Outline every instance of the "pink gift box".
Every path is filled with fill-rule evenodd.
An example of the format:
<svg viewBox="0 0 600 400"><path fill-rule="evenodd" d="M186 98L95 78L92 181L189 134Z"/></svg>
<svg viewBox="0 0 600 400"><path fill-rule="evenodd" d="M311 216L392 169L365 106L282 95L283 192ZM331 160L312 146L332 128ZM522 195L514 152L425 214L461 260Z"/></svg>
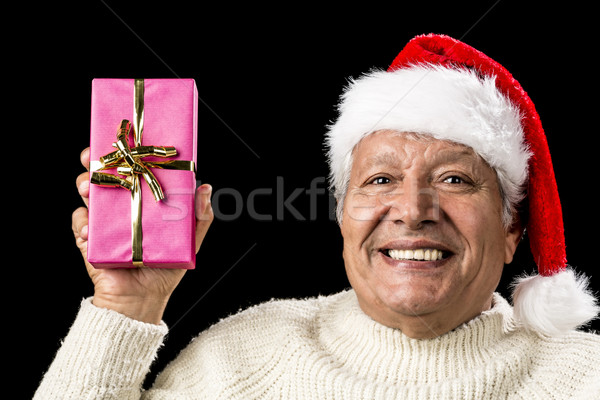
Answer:
<svg viewBox="0 0 600 400"><path fill-rule="evenodd" d="M146 181L140 176L141 197L142 261L144 267L193 269L195 265L195 224L194 197L196 181L194 171L153 168L149 168L161 185L165 198L157 202ZM181 160L192 161L196 166L197 156L197 89L193 79L143 79L143 128L141 140L141 146L174 146L177 152L177 156L166 158L144 157L143 161L160 161ZM142 266L132 260L132 191L119 187L108 187L90 184L89 205L88 261L96 268L132 268ZM91 165L103 156L116 150L112 143L117 142L116 133L122 120L134 121L134 79L94 79L92 83L90 153ZM131 147L135 146L131 131L129 141ZM116 170L107 170L101 172L117 174Z"/></svg>

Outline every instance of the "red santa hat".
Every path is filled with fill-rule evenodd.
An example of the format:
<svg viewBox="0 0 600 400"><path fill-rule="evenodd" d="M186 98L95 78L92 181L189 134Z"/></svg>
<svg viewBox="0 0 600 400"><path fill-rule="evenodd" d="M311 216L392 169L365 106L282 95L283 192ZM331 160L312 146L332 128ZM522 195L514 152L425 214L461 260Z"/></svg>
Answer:
<svg viewBox="0 0 600 400"><path fill-rule="evenodd" d="M384 129L427 134L439 139L449 140L472 147L498 173L501 189L512 202L518 202L525 186L528 206L527 230L531 249L538 271L536 275L520 278L515 282L513 296L515 317L524 327L549 335L559 335L586 323L595 317L599 310L594 297L588 290L586 277L577 274L567 265L561 205L546 137L534 104L521 86L505 68L478 50L448 36L431 34L415 37L401 51L386 71L374 71L351 82L341 98L338 118L328 132L327 141L332 183L337 192L344 192L352 159L352 149L365 135ZM509 220L514 209L504 213Z"/></svg>

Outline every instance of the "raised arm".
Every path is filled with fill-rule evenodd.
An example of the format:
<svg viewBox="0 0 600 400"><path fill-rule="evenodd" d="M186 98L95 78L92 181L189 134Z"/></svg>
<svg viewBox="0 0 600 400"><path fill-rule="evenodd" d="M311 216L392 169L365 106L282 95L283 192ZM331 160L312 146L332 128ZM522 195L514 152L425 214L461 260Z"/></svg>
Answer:
<svg viewBox="0 0 600 400"><path fill-rule="evenodd" d="M170 296L185 274L185 270L141 268L135 269L96 269L87 262L87 237L88 207L81 207L72 212L72 227L76 243L81 252L89 275L94 285L94 296L83 301L77 317L57 354L36 392L34 399L136 399L140 397L143 381L168 329L161 319ZM197 188L195 197L196 219L196 251L197 253L213 219L213 214L210 202L211 188L208 184ZM77 176L76 182L80 195L87 206L89 191L89 171ZM89 148L81 152L81 161L87 170L89 163Z"/></svg>
<svg viewBox="0 0 600 400"><path fill-rule="evenodd" d="M86 207L80 207L74 211L72 218L72 226L77 246L81 252L89 275L94 285L94 293L93 304L99 307L111 309L137 320L156 324L160 322L167 303L171 294L186 272L182 269L157 269L149 268L127 269L96 269L87 262L87 239L88 211ZM205 184L199 187L196 192L196 253L199 249L202 241L213 219L212 209L210 205L211 186ZM80 195L87 206L89 191L89 172L84 172L77 177L76 182ZM81 162L87 169L89 165L89 149L85 149L81 154Z"/></svg>

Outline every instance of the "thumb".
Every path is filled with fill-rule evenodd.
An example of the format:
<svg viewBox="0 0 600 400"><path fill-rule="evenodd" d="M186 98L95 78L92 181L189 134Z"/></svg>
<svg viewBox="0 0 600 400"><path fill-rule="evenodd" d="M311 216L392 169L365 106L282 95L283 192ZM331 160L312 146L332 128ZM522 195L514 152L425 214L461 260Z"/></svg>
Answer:
<svg viewBox="0 0 600 400"><path fill-rule="evenodd" d="M201 244L214 218L213 210L211 204L212 187L208 184L203 184L196 189L195 201L196 219L196 231L195 235L196 249L196 253L198 252Z"/></svg>

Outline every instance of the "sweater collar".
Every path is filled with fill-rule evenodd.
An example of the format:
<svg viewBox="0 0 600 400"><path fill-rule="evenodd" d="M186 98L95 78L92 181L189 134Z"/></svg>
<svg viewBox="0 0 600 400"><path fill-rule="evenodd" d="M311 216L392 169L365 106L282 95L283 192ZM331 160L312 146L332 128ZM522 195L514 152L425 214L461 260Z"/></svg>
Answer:
<svg viewBox="0 0 600 400"><path fill-rule="evenodd" d="M429 383L458 378L464 374L494 362L494 358L503 341L514 333L514 326L512 308L503 297L495 292L492 308L470 321L441 336L430 339L413 339L403 334L400 330L387 327L373 320L361 310L356 295L352 289L332 297L332 301L321 311L319 323L319 338L323 346L338 362L351 369L353 373L377 381L385 381L389 383L416 382Z"/></svg>

